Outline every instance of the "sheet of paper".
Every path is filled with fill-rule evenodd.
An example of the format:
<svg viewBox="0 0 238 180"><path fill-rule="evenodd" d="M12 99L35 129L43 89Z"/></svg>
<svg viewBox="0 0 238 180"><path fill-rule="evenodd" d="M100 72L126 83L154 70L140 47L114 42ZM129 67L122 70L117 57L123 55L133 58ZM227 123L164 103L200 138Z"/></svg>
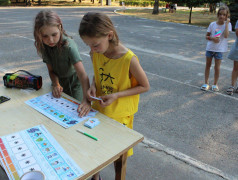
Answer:
<svg viewBox="0 0 238 180"><path fill-rule="evenodd" d="M0 160L3 167L7 173L9 179L19 180L21 176L25 173L33 170L37 170L42 172L45 176L47 180L72 180L84 174L84 173L81 169L71 158L58 143L42 124L23 131L17 132L13 134L7 135L0 138Z"/></svg>
<svg viewBox="0 0 238 180"><path fill-rule="evenodd" d="M78 115L77 109L79 105L79 103L68 98L62 95L61 98L53 98L52 93L48 93L43 95L29 100L25 102L27 104L33 108L40 112L52 120L59 124L65 128L68 128L90 117L94 117L96 115L97 111L92 109L87 116L80 118Z"/></svg>

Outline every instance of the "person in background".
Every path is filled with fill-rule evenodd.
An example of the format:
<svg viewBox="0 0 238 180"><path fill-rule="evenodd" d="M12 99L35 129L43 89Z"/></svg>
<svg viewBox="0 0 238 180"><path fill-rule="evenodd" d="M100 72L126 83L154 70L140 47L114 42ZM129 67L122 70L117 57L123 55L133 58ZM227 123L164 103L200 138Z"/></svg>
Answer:
<svg viewBox="0 0 238 180"><path fill-rule="evenodd" d="M174 8L174 4L170 4L170 10L169 8L170 11L168 12L173 13Z"/></svg>
<svg viewBox="0 0 238 180"><path fill-rule="evenodd" d="M169 9L169 3L166 3L166 10Z"/></svg>
<svg viewBox="0 0 238 180"><path fill-rule="evenodd" d="M60 18L54 11L48 10L43 10L38 13L35 18L34 29L35 46L39 55L43 58L43 62L46 63L53 88L52 93L54 97L59 98L63 92L82 102L81 103L78 108L79 115L80 117L84 116L88 114L91 108L91 104L87 97L87 91L89 88L89 79L85 71L76 43L65 33L62 22Z"/></svg>
<svg viewBox="0 0 238 180"><path fill-rule="evenodd" d="M208 40L206 48L206 56L205 77L205 82L206 83L201 86L201 90L207 91L210 88L209 83L209 79L210 69L212 62L213 57L215 60L215 64L214 71L215 69L214 76L214 82L212 86L212 91L216 91L215 92L219 91L218 84L217 86L220 72L220 67L221 61L223 58L223 52L227 52L228 46L228 44L227 39L229 35L229 31L231 31L231 25L230 21L229 16L230 15L228 7L224 6L225 7L220 7L217 14L217 21L211 22L207 30L206 37L207 41Z"/></svg>
<svg viewBox="0 0 238 180"><path fill-rule="evenodd" d="M177 8L177 4L175 2L174 7L174 12L176 13Z"/></svg>
<svg viewBox="0 0 238 180"><path fill-rule="evenodd" d="M237 87L235 88L237 80L238 74L238 19L235 26L236 39L235 43L234 43L228 56L228 58L234 61L233 68L231 76L231 85L227 90L227 94L229 95L233 95L234 91L237 92L238 92L238 88Z"/></svg>

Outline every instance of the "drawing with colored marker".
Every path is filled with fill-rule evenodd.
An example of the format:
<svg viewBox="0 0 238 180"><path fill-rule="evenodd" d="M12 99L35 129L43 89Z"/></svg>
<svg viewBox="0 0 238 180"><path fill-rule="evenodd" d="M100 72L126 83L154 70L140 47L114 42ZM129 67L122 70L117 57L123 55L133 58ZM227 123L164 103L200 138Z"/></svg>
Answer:
<svg viewBox="0 0 238 180"><path fill-rule="evenodd" d="M25 102L27 104L33 108L51 119L65 128L68 128L90 117L94 117L96 115L97 111L91 109L87 116L81 117L78 116L77 108L81 104L77 102L71 99L70 99L63 95L59 98L57 98L53 97L52 93L48 93L43 95L29 100Z"/></svg>
<svg viewBox="0 0 238 180"><path fill-rule="evenodd" d="M85 173L82 170L65 151L58 143L50 133L43 125L37 126L8 135L0 137L0 163L3 167L7 174L10 180L20 180L20 177L24 174L31 171L40 171L46 176L45 180L55 180L62 179L73 180L78 178ZM38 132L40 137L42 138L46 146L44 147L40 146L42 142L39 142L35 136L35 132ZM15 144L15 142L19 142L19 144ZM48 164L47 166L44 164Z"/></svg>

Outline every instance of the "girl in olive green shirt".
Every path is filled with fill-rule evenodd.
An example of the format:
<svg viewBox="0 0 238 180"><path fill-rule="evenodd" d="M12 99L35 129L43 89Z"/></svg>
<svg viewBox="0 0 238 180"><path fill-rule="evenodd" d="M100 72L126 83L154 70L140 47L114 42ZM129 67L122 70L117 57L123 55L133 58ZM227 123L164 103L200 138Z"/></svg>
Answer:
<svg viewBox="0 0 238 180"><path fill-rule="evenodd" d="M47 66L50 78L51 78L53 88L52 91L53 96L59 98L63 92L82 102L78 109L79 113L79 116L84 116L88 114L91 108L91 103L87 100L86 93L89 88L89 80L82 63L82 60L78 51L78 48L74 40L67 36L63 28L62 22L58 15L54 12L50 10L43 10L38 13L35 19L34 33L35 41L35 45L38 53L43 59Z"/></svg>

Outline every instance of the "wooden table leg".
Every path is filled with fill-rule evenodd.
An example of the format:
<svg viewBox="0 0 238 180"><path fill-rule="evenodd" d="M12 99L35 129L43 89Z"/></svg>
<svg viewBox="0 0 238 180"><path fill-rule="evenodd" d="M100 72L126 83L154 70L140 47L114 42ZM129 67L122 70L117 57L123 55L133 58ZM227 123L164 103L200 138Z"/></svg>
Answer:
<svg viewBox="0 0 238 180"><path fill-rule="evenodd" d="M115 172L115 180L125 180L126 178L126 174L127 158L127 152L125 153L121 156L120 157L119 159L114 162Z"/></svg>

